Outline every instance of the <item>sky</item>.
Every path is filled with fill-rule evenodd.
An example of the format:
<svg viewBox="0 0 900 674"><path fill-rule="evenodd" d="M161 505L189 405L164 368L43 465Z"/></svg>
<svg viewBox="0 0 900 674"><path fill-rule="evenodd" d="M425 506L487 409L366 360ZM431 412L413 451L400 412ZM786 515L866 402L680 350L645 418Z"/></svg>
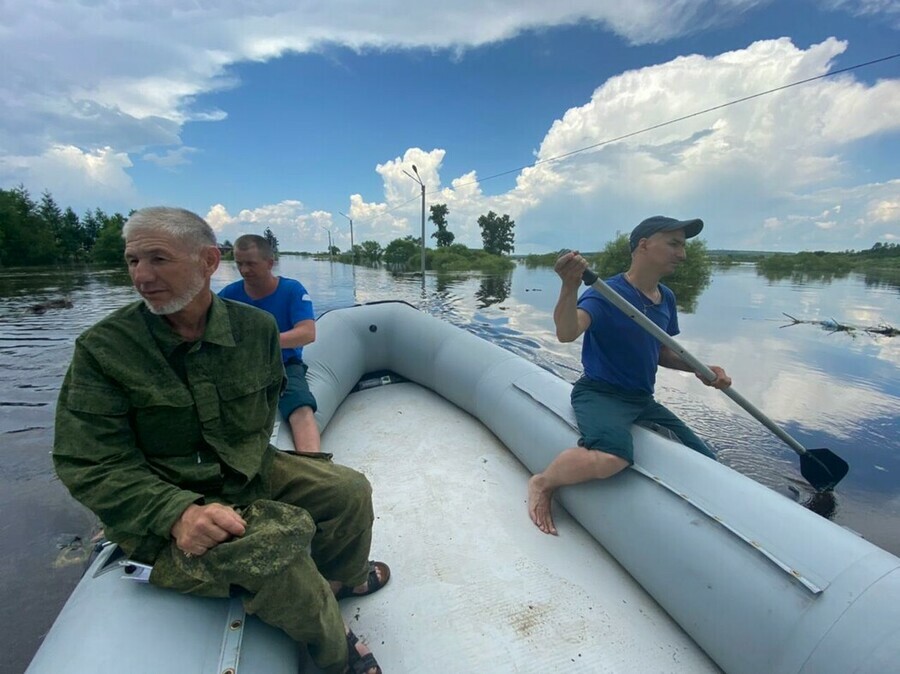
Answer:
<svg viewBox="0 0 900 674"><path fill-rule="evenodd" d="M330 231L335 246L349 249L351 218L355 244L421 234L421 188L410 176L414 165L426 188L425 205L447 204L448 225L459 243L481 247L478 217L492 211L515 220L515 253L540 253L569 248L593 252L652 214L702 219L708 248L776 251L865 249L877 242L900 242L900 57L722 107L729 102L900 53L900 0L565 0L432 1L290 0L1 0L0 13L0 189L23 184L36 199L47 189L61 206L123 213L152 204L185 207L205 217L222 241L271 228L283 251L324 251Z"/></svg>

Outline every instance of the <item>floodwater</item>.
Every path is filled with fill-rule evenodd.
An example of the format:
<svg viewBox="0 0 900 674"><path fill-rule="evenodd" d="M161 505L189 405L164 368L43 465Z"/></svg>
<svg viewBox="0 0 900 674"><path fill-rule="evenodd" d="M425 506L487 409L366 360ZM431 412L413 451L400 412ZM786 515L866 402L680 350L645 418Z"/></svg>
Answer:
<svg viewBox="0 0 900 674"><path fill-rule="evenodd" d="M850 463L851 469L822 513L894 554L900 554L900 339L862 331L832 331L820 322L832 321L859 327L900 326L900 279L881 281L856 275L840 278L767 280L748 265L716 270L709 286L689 302L691 313L680 313L681 345L703 361L724 366L734 380L734 387L807 448L827 447ZM136 298L124 271L37 269L0 269L0 539L0 622L3 626L1 672L22 672L82 572L96 531L96 519L71 499L53 475L50 458L55 400L78 334L112 310ZM518 266L510 275L436 274L418 276L283 255L276 272L304 282L319 313L351 304L390 299L400 299L517 353L571 382L580 374L580 342L562 345L555 340L552 316L560 285L552 269ZM703 386L688 373L660 370L656 396L686 420L716 450L721 461L786 496L823 511L800 474L796 454L722 394ZM239 277L233 265L225 262L212 281L216 290ZM790 324L784 313L812 323Z"/></svg>

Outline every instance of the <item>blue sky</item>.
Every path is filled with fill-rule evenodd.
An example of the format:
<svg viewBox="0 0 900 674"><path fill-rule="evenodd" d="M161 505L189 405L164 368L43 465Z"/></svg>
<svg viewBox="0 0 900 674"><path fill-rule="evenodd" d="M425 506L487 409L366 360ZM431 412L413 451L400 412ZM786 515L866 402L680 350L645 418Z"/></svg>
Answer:
<svg viewBox="0 0 900 674"><path fill-rule="evenodd" d="M877 241L900 240L900 58L742 103L555 161L546 160L761 91L900 52L900 0L763 1L759 0L572 0L557 4L529 0L457 3L332 0L328 3L155 1L81 2L34 0L0 9L0 188L23 184L35 195L48 188L61 205L119 211L159 204L184 206L208 218L222 240L271 227L285 250L322 250L330 228L337 246L349 248L349 224L340 211L354 218L354 240L388 241L420 230L419 187L403 173L415 164L427 187L426 204L447 203L449 227L463 244L480 246L477 217L493 209L516 220L516 253L545 252L565 247L593 250L650 214L704 218L704 237L711 248L790 250L867 248Z"/></svg>

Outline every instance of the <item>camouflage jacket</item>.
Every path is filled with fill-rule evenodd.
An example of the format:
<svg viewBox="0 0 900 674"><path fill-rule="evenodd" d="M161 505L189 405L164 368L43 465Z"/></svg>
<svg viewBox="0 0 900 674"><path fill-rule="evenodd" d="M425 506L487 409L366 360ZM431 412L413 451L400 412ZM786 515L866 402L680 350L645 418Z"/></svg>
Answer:
<svg viewBox="0 0 900 674"><path fill-rule="evenodd" d="M187 343L160 317L150 313L141 301L124 307L94 325L77 339L72 361L61 388L57 407L53 458L57 473L72 495L101 518L108 538L120 544L129 556L151 563L170 539L170 529L190 503L217 502L245 505L266 495L265 476L273 451L269 441L284 377L277 325L267 312L214 296L203 338Z"/></svg>

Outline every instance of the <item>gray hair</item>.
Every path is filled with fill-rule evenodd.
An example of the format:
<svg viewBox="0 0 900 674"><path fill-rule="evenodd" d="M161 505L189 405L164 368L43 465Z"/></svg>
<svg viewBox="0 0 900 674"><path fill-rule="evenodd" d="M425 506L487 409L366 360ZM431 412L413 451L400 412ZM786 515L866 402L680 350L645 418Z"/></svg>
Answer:
<svg viewBox="0 0 900 674"><path fill-rule="evenodd" d="M198 215L185 209L169 207L147 207L134 212L128 219L123 227L122 234L126 240L132 232L139 230L153 230L162 231L184 242L191 248L191 252L196 252L207 246L217 246L215 233L206 221Z"/></svg>
<svg viewBox="0 0 900 674"><path fill-rule="evenodd" d="M234 248L237 250L245 251L252 247L256 247L260 255L263 259L270 260L274 260L274 251L269 241L264 237L254 234L245 234L237 238L234 243Z"/></svg>

